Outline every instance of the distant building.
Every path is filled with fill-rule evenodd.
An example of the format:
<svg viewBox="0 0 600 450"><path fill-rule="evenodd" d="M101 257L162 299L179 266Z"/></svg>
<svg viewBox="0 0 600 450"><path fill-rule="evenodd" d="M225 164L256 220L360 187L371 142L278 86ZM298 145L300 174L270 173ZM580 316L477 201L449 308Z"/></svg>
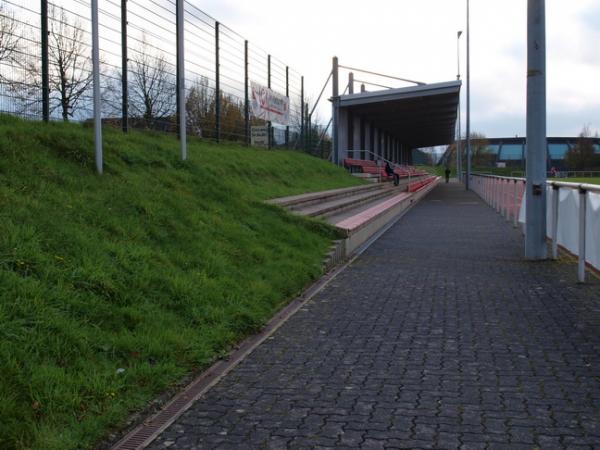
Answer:
<svg viewBox="0 0 600 450"><path fill-rule="evenodd" d="M486 153L491 155L488 159L493 166L501 165L505 165L506 167L525 168L526 152L526 137L511 137L509 138L486 138L487 146ZM554 167L558 170L566 170L565 160L565 156L569 149L576 145L579 137L549 137L547 140L547 158L548 168ZM596 153L600 155L600 138L585 138L592 140ZM440 164L444 163L448 157L449 153L448 150L441 160ZM466 140L461 140L461 147L466 153Z"/></svg>

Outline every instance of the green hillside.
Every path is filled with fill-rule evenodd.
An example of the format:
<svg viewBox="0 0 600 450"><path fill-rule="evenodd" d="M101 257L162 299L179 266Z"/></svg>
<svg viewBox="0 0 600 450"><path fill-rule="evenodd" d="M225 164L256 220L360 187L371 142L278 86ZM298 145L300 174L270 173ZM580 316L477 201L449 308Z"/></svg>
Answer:
<svg viewBox="0 0 600 450"><path fill-rule="evenodd" d="M322 260L335 232L325 224L297 217L262 202L268 198L358 184L357 180L332 165L297 152L249 149L234 145L216 145L195 141L189 143L189 162L178 161L178 142L171 136L136 131L127 136L116 130L105 130L105 175L95 175L92 132L80 125L36 123L0 115L0 399L0 448L61 449L90 448L129 415L192 369L205 367L235 342L257 330L289 299L320 274Z"/></svg>

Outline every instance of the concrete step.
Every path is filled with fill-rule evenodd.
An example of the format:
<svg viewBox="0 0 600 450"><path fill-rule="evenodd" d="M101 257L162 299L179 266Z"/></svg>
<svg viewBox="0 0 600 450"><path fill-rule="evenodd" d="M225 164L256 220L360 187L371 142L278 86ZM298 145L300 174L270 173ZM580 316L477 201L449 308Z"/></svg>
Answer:
<svg viewBox="0 0 600 450"><path fill-rule="evenodd" d="M379 181L379 177L377 174L363 173L352 173L351 175L357 178L359 178L372 183L376 183Z"/></svg>
<svg viewBox="0 0 600 450"><path fill-rule="evenodd" d="M403 214L438 184L442 178L437 177L431 183L414 192L407 192L408 179L402 179L400 186L394 187L392 183L380 183L352 188L347 188L270 200L269 203L285 207L299 214L311 217L318 217L337 227L346 236L342 243L336 243L327 258L326 269L349 256L374 235ZM411 182L416 180L412 177Z"/></svg>
<svg viewBox="0 0 600 450"><path fill-rule="evenodd" d="M343 211L352 210L364 204L371 203L399 192L405 188L397 188L392 185L388 185L376 190L371 190L354 194L355 195L334 198L327 201L304 206L300 208L294 208L294 211L304 216L326 218L334 214L338 214Z"/></svg>
<svg viewBox="0 0 600 450"><path fill-rule="evenodd" d="M276 205L293 210L297 210L307 206L333 200L337 198L341 198L355 195L366 192L381 190L390 184L388 183L381 183L379 184L369 184L358 186L331 190L304 194L268 200L267 203Z"/></svg>

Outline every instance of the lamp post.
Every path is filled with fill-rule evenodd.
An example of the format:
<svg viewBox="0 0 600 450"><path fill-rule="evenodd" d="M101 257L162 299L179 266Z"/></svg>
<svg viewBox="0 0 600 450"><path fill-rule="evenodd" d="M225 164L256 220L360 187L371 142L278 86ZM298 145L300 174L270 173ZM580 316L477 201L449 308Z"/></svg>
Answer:
<svg viewBox="0 0 600 450"><path fill-rule="evenodd" d="M467 0L467 52L466 75L467 88L466 97L466 138L467 143L466 162L467 165L466 170L465 186L468 191L470 188L471 164L471 154L470 109L470 19L469 15L470 11L469 6L469 0Z"/></svg>
<svg viewBox="0 0 600 450"><path fill-rule="evenodd" d="M459 93L458 112L458 138L456 142L456 150L457 154L456 159L456 167L457 177L459 181L462 179L462 166L461 131L461 114L460 97ZM457 80L460 80L460 38L462 34L462 31L458 31L457 34Z"/></svg>

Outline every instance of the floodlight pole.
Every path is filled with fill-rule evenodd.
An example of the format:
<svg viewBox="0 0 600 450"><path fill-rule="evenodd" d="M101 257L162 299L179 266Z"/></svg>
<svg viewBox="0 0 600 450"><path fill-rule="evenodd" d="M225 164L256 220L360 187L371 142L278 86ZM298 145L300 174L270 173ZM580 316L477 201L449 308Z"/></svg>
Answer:
<svg viewBox="0 0 600 450"><path fill-rule="evenodd" d="M103 174L103 156L102 141L101 118L100 74L99 45L98 0L91 0L92 39L92 57L93 89L93 103L94 125L95 159L97 172Z"/></svg>
<svg viewBox="0 0 600 450"><path fill-rule="evenodd" d="M547 161L546 148L546 75L545 0L528 0L527 55L528 68L527 73L527 126L526 189L526 213L525 258L533 260L542 260L547 258L546 232L546 167Z"/></svg>
<svg viewBox="0 0 600 450"><path fill-rule="evenodd" d="M466 74L466 82L467 86L466 99L466 138L467 142L466 161L467 166L466 169L466 175L465 184L466 190L470 190L471 162L471 142L470 119L470 15L469 0L467 0L467 51Z"/></svg>

